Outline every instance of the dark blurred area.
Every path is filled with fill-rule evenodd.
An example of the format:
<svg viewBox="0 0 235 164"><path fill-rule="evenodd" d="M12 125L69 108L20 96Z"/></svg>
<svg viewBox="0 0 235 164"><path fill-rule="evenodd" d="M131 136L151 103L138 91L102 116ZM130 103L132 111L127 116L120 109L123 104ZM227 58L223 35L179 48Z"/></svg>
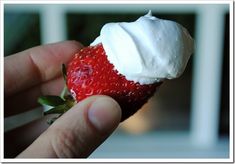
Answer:
<svg viewBox="0 0 235 164"><path fill-rule="evenodd" d="M229 26L230 28L229 21L229 14L226 14L225 17L225 24L224 39L223 58L223 62L222 77L221 90L221 94L220 113L220 118L219 129L219 133L222 134L228 135L229 133L229 106L230 102L229 93L230 89L229 88L229 76L230 72L229 70L230 66L229 61L230 61L229 56L229 49L230 51L229 42L229 35L230 37L229 30Z"/></svg>
<svg viewBox="0 0 235 164"><path fill-rule="evenodd" d="M40 25L39 14L37 13L10 13L6 12L4 15L4 56L7 56L24 50L41 44L40 37Z"/></svg>

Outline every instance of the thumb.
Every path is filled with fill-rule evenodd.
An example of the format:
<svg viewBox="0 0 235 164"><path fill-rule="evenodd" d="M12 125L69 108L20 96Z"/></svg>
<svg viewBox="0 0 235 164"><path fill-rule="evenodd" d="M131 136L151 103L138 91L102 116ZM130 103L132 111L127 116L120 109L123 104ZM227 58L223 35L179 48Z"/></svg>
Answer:
<svg viewBox="0 0 235 164"><path fill-rule="evenodd" d="M121 111L120 107L116 101L111 98L107 96L93 96L84 100L77 104L67 112L63 115L56 121L37 139L25 150L17 157L20 158L53 158L60 157L64 158L69 157L88 157L113 131L118 125L120 121L121 117Z"/></svg>

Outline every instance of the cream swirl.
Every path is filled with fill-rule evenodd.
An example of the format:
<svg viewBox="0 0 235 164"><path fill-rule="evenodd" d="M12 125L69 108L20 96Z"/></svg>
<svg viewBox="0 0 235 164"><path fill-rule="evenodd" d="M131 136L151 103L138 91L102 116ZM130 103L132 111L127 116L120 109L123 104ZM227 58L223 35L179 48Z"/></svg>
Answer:
<svg viewBox="0 0 235 164"><path fill-rule="evenodd" d="M160 19L155 17L150 12L146 15L141 17L134 22L109 23L104 25L101 30L100 34L91 45L102 43L105 51L110 62L119 73L125 76L127 80L132 80L141 84L150 84L161 81L165 79L171 79L179 77L183 72L192 53L194 48L194 41L186 29L179 24L173 21Z"/></svg>

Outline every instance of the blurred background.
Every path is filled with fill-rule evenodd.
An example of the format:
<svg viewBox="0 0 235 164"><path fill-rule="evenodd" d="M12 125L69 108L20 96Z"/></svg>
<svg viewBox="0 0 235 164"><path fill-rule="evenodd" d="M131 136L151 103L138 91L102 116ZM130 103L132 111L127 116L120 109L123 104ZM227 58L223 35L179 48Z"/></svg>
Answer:
<svg viewBox="0 0 235 164"><path fill-rule="evenodd" d="M168 5L160 4L98 4L48 5L4 4L4 55L7 56L34 46L65 40L77 40L85 45L89 45L99 34L101 27L108 22L134 21L141 16L146 14L148 10L152 10L153 15L163 19L167 19L175 21L186 27L195 40L196 47L195 52L192 56L184 73L180 78L165 82L161 87L143 108L132 117L121 124L111 137L92 154L89 158L229 158L230 149L229 144L229 62L229 5L223 4L212 4L208 5L204 4L182 4ZM26 123L27 120L15 117L13 118L6 118L4 125L5 131L12 129L17 125ZM37 113L31 112L31 120L41 116Z"/></svg>

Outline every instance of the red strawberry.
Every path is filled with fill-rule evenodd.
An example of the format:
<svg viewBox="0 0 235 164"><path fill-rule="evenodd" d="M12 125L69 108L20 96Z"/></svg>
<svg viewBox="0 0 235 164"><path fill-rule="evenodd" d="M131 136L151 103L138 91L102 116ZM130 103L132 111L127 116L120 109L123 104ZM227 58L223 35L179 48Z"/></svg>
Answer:
<svg viewBox="0 0 235 164"><path fill-rule="evenodd" d="M71 60L68 65L67 70L63 66L63 74L67 84L67 88L70 94L65 96L63 93L61 97L57 96L42 96L38 99L39 103L49 105L55 107L43 113L47 114L58 113L62 114L71 108L75 103L80 101L91 95L107 95L112 97L118 102L121 107L122 111L122 121L134 114L137 110L141 108L154 93L156 89L161 83L157 83L149 85L142 85L133 81L127 80L123 75L119 74L117 70L114 69L114 67L108 60L104 50L102 44L97 44L99 45L86 47L79 51ZM50 120L49 124L53 123L56 118L51 120Z"/></svg>
<svg viewBox="0 0 235 164"><path fill-rule="evenodd" d="M68 65L67 70L67 86L69 91L73 97L78 102L87 97L93 95L106 95L110 96L116 100L120 105L122 109L122 120L124 120L136 112L142 105L146 103L149 98L155 93L156 87L160 85L160 83L156 83L151 85L141 85L132 81L126 80L124 76L118 73L114 68L114 67L108 60L104 50L102 44L97 44L99 45L86 47L84 48L74 56Z"/></svg>

